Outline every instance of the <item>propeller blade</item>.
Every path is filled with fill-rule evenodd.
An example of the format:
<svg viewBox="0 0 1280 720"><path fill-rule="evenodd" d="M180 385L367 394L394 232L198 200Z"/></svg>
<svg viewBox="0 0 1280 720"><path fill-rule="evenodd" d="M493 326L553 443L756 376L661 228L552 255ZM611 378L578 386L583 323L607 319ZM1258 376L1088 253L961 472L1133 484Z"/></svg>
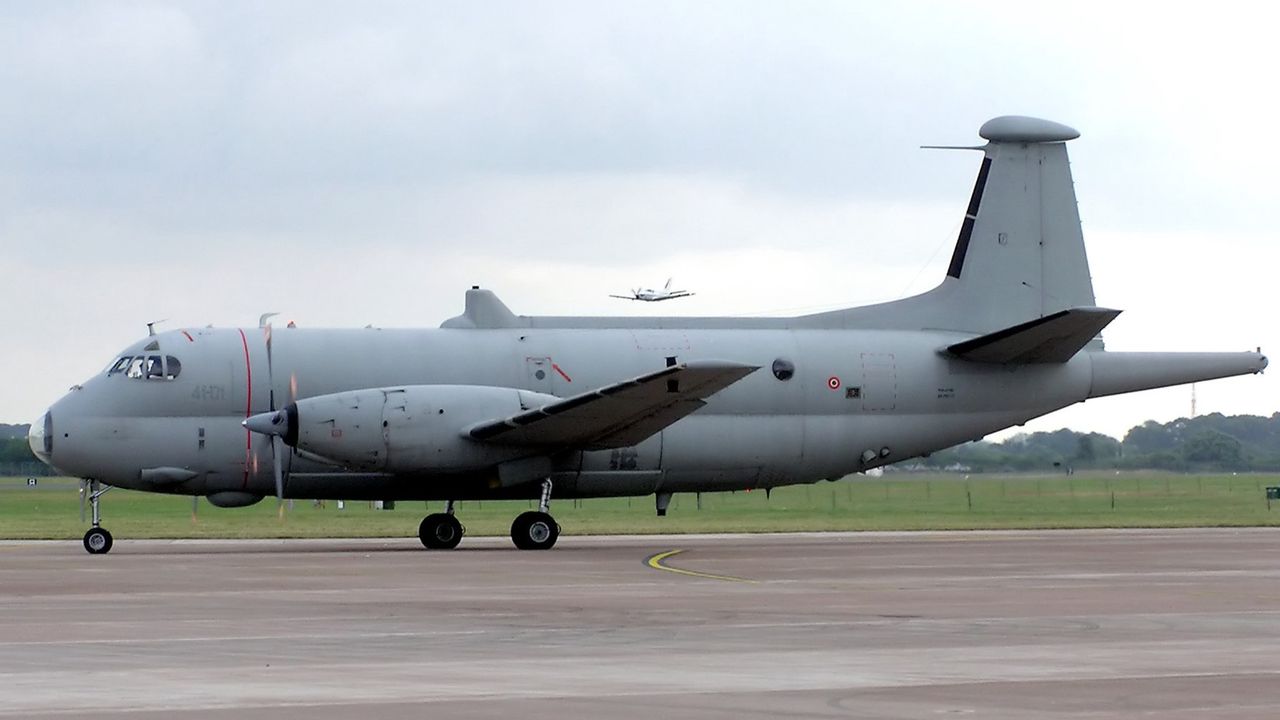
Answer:
<svg viewBox="0 0 1280 720"><path fill-rule="evenodd" d="M251 416L242 423L248 429L270 437L273 465L273 475L276 494L279 504L279 511L283 519L284 480L283 459L284 451L281 447L281 437L288 433L289 421L287 412L277 409L275 400L274 367L272 349L272 326L267 320L277 313L268 313L259 318L264 333L268 368L269 412ZM296 394L294 379L291 375L291 393Z"/></svg>
<svg viewBox="0 0 1280 720"><path fill-rule="evenodd" d="M283 450L280 448L281 440L279 435L273 435L271 439L272 447L274 477L277 500L283 501L284 483L282 463Z"/></svg>

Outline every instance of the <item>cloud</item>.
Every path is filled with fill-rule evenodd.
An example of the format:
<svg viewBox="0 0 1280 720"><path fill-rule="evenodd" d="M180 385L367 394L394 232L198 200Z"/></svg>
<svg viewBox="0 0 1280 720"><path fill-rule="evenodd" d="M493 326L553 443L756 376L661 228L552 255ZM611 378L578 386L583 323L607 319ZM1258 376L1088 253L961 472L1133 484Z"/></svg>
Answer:
<svg viewBox="0 0 1280 720"><path fill-rule="evenodd" d="M1129 310L1107 334L1115 348L1252 344L1266 290L1258 269L1271 266L1275 148L1262 141L1277 110L1270 77L1270 11L1150 10L1085 2L1069 13L1010 2L981 5L807 3L790 7L745 3L139 3L9 4L0 9L0 80L15 100L0 108L0 232L11 277L0 295L19 317L0 330L7 346L38 345L51 360L33 375L18 354L0 360L0 372L32 379L0 396L0 411L25 419L161 316L179 323L252 324L263 310L289 310L305 324L431 325L459 311L462 289L476 283L495 288L519 313L646 313L604 295L673 275L699 295L662 311L695 314L787 313L889 299L926 289L940 278L976 168L974 154L917 151L920 143L974 144L978 124L998 113L1034 114L1069 122L1085 133L1070 149L1099 298Z"/></svg>

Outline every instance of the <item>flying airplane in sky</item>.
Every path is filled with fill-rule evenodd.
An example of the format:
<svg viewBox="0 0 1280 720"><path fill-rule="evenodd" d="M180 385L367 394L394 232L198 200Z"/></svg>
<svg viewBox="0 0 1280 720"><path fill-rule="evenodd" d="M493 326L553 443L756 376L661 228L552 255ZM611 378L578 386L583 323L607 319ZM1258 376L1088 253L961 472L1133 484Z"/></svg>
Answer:
<svg viewBox="0 0 1280 720"><path fill-rule="evenodd" d="M631 290L632 295L609 295L615 298L648 302L655 302L691 296L695 293L684 290L671 290L672 278L668 278L662 290L638 287Z"/></svg>
<svg viewBox="0 0 1280 720"><path fill-rule="evenodd" d="M100 524L100 497L113 487L206 497L217 507L246 506L264 497L447 501L446 510L424 517L418 535L427 548L455 548L464 533L452 502L473 499L538 499L539 508L516 516L510 534L519 549L550 549L561 530L549 512L550 498L654 495L662 515L673 493L767 488L843 477L969 441L1087 399L1263 371L1268 361L1260 352L1221 353L1107 352L1099 334L1121 311L1096 307L1065 144L1079 134L1063 124L1007 115L982 125L982 160L949 266L940 286L920 295L887 303L787 318L516 316L490 291L475 286L466 293L464 312L436 329L273 329L264 319L257 328L190 328L149 335L116 355L103 372L76 386L34 423L28 440L37 456L65 474L85 478L94 513L83 544L90 553L108 552L113 538Z"/></svg>

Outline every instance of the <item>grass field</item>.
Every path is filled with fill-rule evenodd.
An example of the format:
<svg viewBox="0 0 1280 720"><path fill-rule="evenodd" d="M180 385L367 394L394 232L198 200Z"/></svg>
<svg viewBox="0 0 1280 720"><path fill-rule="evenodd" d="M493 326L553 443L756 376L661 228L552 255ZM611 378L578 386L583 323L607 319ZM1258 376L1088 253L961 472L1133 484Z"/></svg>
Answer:
<svg viewBox="0 0 1280 720"><path fill-rule="evenodd" d="M652 497L553 501L552 509L565 534L734 532L1031 528L1242 526L1280 525L1280 500L1272 512L1265 497L1265 486L1280 485L1280 475L1079 474L1072 476L975 476L970 479L954 475L867 477L856 476L833 483L781 488L767 496L763 491L675 495L667 518L655 517ZM200 500L115 489L103 497L104 525L118 538L381 537L414 535L424 513L443 509L443 503L399 502L394 510L375 510L367 502L347 502L341 511L333 500L319 507L309 501L286 502L283 515L272 498L250 508L220 509ZM41 478L36 488L27 487L25 478L0 478L0 539L79 539L88 525L79 520L78 482L63 478ZM458 502L457 513L471 535L507 535L512 518L534 504L522 501Z"/></svg>

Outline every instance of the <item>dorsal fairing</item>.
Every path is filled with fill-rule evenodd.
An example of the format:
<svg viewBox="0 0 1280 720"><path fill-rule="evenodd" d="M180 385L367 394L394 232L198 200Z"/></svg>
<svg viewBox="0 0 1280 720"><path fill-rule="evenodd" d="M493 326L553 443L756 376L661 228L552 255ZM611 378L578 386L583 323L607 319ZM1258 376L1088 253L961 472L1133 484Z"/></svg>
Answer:
<svg viewBox="0 0 1280 720"><path fill-rule="evenodd" d="M463 314L444 321L440 327L448 329L497 329L521 327L527 325L508 308L492 291L473 286L465 295L465 306Z"/></svg>

